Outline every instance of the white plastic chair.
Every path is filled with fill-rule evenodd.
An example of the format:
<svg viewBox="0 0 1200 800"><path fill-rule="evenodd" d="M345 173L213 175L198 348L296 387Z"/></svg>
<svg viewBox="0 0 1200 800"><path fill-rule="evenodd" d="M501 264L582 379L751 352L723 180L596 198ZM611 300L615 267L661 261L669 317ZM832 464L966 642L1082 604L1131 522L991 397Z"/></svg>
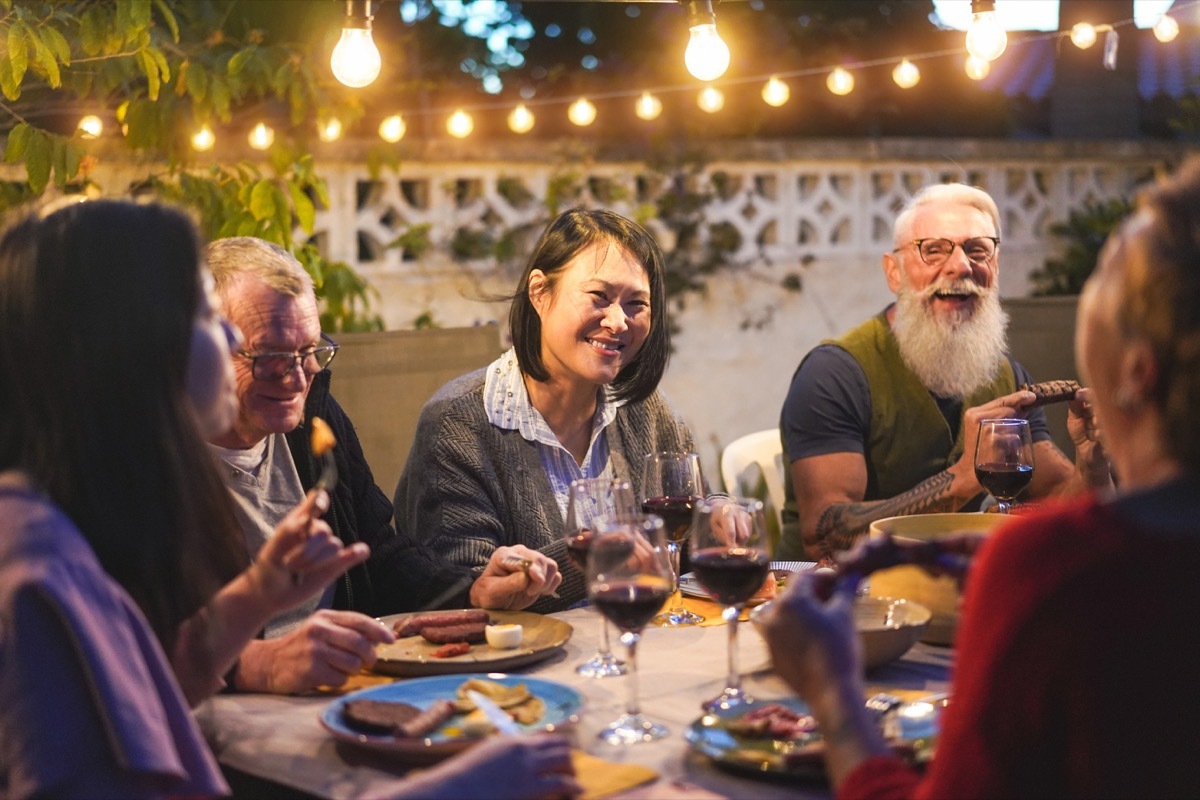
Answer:
<svg viewBox="0 0 1200 800"><path fill-rule="evenodd" d="M757 498L764 501L769 527L773 524L772 539L777 540L782 527L781 516L784 503L784 462L779 429L769 429L745 435L728 444L722 453L720 463L722 478L726 491L734 495Z"/></svg>

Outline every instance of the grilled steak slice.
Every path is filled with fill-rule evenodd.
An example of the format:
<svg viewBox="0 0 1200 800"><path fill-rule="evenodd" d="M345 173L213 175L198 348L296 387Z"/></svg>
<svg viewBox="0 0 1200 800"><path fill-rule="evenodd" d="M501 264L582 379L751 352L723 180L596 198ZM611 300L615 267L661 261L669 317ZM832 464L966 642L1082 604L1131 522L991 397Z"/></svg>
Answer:
<svg viewBox="0 0 1200 800"><path fill-rule="evenodd" d="M364 732L388 734L408 738L418 738L430 733L456 713L454 703L444 700L437 700L427 709L423 710L407 703L381 701L364 699L347 702L343 709L343 717L350 727Z"/></svg>

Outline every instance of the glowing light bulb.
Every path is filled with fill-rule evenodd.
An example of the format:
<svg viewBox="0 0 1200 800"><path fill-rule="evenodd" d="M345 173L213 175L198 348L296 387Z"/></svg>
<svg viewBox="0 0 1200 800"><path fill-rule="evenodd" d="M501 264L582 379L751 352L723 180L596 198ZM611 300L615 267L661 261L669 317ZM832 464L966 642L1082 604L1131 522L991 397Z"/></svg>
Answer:
<svg viewBox="0 0 1200 800"><path fill-rule="evenodd" d="M704 111L708 113L715 113L719 111L724 107L725 101L724 95L720 90L710 86L705 88L699 93L697 101L699 107Z"/></svg>
<svg viewBox="0 0 1200 800"><path fill-rule="evenodd" d="M82 133L85 138L97 138L103 133L103 122L97 115L86 115L79 120L77 127Z"/></svg>
<svg viewBox="0 0 1200 800"><path fill-rule="evenodd" d="M379 134L381 138L390 143L395 143L401 140L406 132L406 124L401 115L396 114L387 117L380 123L379 130Z"/></svg>
<svg viewBox="0 0 1200 800"><path fill-rule="evenodd" d="M534 127L535 121L535 117L527 108L524 104L520 104L507 116L507 122L510 129L515 133L522 134L529 132Z"/></svg>
<svg viewBox="0 0 1200 800"><path fill-rule="evenodd" d="M715 17L711 0L689 0L688 7L689 42L685 51L684 60L688 71L696 78L703 81L712 81L724 74L730 64L730 53L727 46L717 33Z"/></svg>
<svg viewBox="0 0 1200 800"><path fill-rule="evenodd" d="M1097 34L1095 27L1086 22L1076 23L1071 29L1070 34L1070 39L1073 44L1080 49L1086 49L1091 47L1096 42Z"/></svg>
<svg viewBox="0 0 1200 800"><path fill-rule="evenodd" d="M847 95L853 91L855 82L853 76L849 71L842 67L837 67L828 75L826 81L828 90L836 95L842 96Z"/></svg>
<svg viewBox="0 0 1200 800"><path fill-rule="evenodd" d="M894 82L902 89L909 89L916 85L920 80L920 71L912 62L905 58L895 67L892 73Z"/></svg>
<svg viewBox="0 0 1200 800"><path fill-rule="evenodd" d="M248 141L251 147L258 150L266 150L273 144L275 136L273 129L260 121L251 131L248 137Z"/></svg>
<svg viewBox="0 0 1200 800"><path fill-rule="evenodd" d="M343 124L338 118L331 118L321 123L318 127L318 135L321 140L327 142L335 141L341 137L343 132Z"/></svg>
<svg viewBox="0 0 1200 800"><path fill-rule="evenodd" d="M965 64L965 71L968 77L973 80L980 81L987 77L990 72L990 63L986 60L972 55L967 58Z"/></svg>
<svg viewBox="0 0 1200 800"><path fill-rule="evenodd" d="M996 17L994 0L972 0L972 20L966 33L966 48L970 54L987 61L993 61L1005 51L1007 44L1007 34Z"/></svg>
<svg viewBox="0 0 1200 800"><path fill-rule="evenodd" d="M365 0L364 14L360 15L355 13L355 0L347 0L347 13L340 38L332 53L330 63L334 76L344 85L354 88L360 88L371 84L379 75L381 68L381 59L379 51L372 38L371 29L371 0Z"/></svg>
<svg viewBox="0 0 1200 800"><path fill-rule="evenodd" d="M647 121L656 119L662 112L662 103L658 98L646 90L635 103L635 112L638 117Z"/></svg>
<svg viewBox="0 0 1200 800"><path fill-rule="evenodd" d="M593 123L597 115L597 111L594 105L585 97L581 97L571 104L568 109L568 119L574 124L581 127L585 127Z"/></svg>
<svg viewBox="0 0 1200 800"><path fill-rule="evenodd" d="M1153 32L1155 36L1160 42L1165 43L1173 41L1178 35L1180 31L1178 22L1171 16L1164 14L1153 27Z"/></svg>
<svg viewBox="0 0 1200 800"><path fill-rule="evenodd" d="M454 112L447 120L447 130L450 135L456 138L464 138L470 135L474 127L473 119L464 111L460 109Z"/></svg>
<svg viewBox="0 0 1200 800"><path fill-rule="evenodd" d="M213 131L208 125L204 125L191 137L191 144L194 150L201 152L205 152L211 150L215 144L215 136Z"/></svg>
<svg viewBox="0 0 1200 800"><path fill-rule="evenodd" d="M790 89L787 83L781 80L777 76L772 76L763 87L761 91L762 99L769 105L776 107L780 107L786 103L790 97Z"/></svg>

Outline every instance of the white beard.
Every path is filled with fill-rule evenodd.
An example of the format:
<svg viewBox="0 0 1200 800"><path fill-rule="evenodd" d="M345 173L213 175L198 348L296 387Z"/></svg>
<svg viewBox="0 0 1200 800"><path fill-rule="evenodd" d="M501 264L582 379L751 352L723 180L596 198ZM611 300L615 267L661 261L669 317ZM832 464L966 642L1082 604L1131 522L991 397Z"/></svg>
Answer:
<svg viewBox="0 0 1200 800"><path fill-rule="evenodd" d="M962 399L995 379L1007 351L1006 334L1008 316L1001 307L997 289L984 289L967 279L931 285L921 292L914 292L905 280L900 288L892 328L904 361L926 388L941 397ZM939 291L978 295L979 299L973 311L957 312L948 316L933 312L929 307L934 293Z"/></svg>

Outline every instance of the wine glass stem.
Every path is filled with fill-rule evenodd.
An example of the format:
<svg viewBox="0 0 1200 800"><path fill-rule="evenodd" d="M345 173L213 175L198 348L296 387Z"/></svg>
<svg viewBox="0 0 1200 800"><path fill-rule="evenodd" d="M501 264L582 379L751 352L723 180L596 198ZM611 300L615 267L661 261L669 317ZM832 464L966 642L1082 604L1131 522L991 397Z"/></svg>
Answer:
<svg viewBox="0 0 1200 800"><path fill-rule="evenodd" d="M680 562L681 558L680 551L680 545L676 542L668 542L667 546L672 574L672 592L678 592L680 588Z"/></svg>
<svg viewBox="0 0 1200 800"><path fill-rule="evenodd" d="M636 648L641 636L635 632L626 631L621 636L621 641L627 647L628 657L628 671L627 675L628 689L626 713L631 716L640 715L640 708L636 660Z"/></svg>
<svg viewBox="0 0 1200 800"><path fill-rule="evenodd" d="M740 692L741 679L737 661L737 638L738 622L741 611L741 606L730 606L723 609L722 616L728 624L728 654L727 659L728 667L727 690L734 690L734 692Z"/></svg>
<svg viewBox="0 0 1200 800"><path fill-rule="evenodd" d="M607 619L602 615L600 616L601 630L601 636L599 650L600 656L608 657L611 653L608 624Z"/></svg>

